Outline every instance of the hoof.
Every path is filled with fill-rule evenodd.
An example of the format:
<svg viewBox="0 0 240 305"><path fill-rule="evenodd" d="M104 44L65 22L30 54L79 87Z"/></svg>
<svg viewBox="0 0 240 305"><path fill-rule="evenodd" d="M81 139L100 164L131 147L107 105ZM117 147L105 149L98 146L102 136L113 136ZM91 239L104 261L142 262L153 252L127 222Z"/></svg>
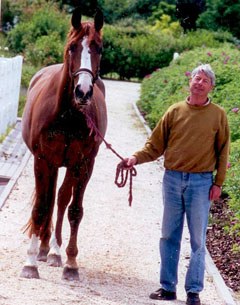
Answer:
<svg viewBox="0 0 240 305"><path fill-rule="evenodd" d="M64 267L63 272L62 278L63 280L74 281L80 281L80 279L78 269L71 268L67 267Z"/></svg>
<svg viewBox="0 0 240 305"><path fill-rule="evenodd" d="M58 267L62 267L62 263L61 256L59 255L54 254L50 254L49 256L48 254L47 261L47 262L49 266Z"/></svg>
<svg viewBox="0 0 240 305"><path fill-rule="evenodd" d="M37 259L38 261L47 262L47 256L49 251L47 250L40 250L38 254Z"/></svg>
<svg viewBox="0 0 240 305"><path fill-rule="evenodd" d="M40 277L38 272L38 268L35 266L24 266L20 275L20 277L24 278L33 279L39 279Z"/></svg>

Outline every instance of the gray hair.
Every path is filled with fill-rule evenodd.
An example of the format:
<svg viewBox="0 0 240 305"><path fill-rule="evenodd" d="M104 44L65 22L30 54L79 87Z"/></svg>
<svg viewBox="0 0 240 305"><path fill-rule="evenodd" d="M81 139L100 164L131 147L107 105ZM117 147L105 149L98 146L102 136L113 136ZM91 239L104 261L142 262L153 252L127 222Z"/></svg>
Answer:
<svg viewBox="0 0 240 305"><path fill-rule="evenodd" d="M212 69L210 65L211 64L202 64L200 65L193 70L191 74L192 78L198 74L198 73L202 72L206 74L210 79L211 81L211 83L214 87L215 83L215 74Z"/></svg>

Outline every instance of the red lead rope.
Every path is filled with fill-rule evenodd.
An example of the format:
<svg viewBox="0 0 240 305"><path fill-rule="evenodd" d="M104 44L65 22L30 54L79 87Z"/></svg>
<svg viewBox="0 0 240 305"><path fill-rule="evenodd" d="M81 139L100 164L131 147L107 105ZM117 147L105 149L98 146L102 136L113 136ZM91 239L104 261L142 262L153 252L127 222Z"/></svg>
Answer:
<svg viewBox="0 0 240 305"><path fill-rule="evenodd" d="M137 172L135 167L128 168L125 161L123 157L114 150L111 145L107 142L98 129L91 118L87 113L85 113L87 120L88 127L92 130L94 130L96 134L97 135L102 139L108 149L109 149L122 161L117 165L115 179L114 183L120 188L125 186L127 182L128 178L129 178L129 199L128 197L129 206L133 205L132 204L133 197L132 193L133 181L133 177L137 176Z"/></svg>
<svg viewBox="0 0 240 305"><path fill-rule="evenodd" d="M123 159L117 166L115 179L115 183L120 189L120 187L124 187L126 185L128 178L128 174L130 174L129 192L129 196L128 200L129 202L129 206L131 206L133 198L132 193L132 187L133 177L137 176L137 172L135 168L134 167L128 168L126 168L125 163L125 162ZM120 181L119 179L120 176Z"/></svg>

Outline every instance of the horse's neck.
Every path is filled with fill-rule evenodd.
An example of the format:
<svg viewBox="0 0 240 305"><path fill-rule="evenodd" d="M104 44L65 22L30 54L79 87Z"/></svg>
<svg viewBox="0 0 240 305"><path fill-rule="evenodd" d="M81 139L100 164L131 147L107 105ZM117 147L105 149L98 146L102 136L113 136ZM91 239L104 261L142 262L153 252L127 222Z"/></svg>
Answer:
<svg viewBox="0 0 240 305"><path fill-rule="evenodd" d="M69 75L69 69L67 65L65 64L63 64L61 71L60 69L59 81L59 85L57 95L56 112L59 113L69 108L71 101L73 93L72 82Z"/></svg>

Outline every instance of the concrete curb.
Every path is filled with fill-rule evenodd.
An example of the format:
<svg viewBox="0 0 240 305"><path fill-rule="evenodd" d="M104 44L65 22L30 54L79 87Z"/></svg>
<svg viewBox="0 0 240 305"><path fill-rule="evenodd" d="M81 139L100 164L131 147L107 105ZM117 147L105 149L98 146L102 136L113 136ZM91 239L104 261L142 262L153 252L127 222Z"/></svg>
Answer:
<svg viewBox="0 0 240 305"><path fill-rule="evenodd" d="M226 285L221 275L213 261L208 250L206 250L206 267L207 271L212 277L218 293L223 300L225 305L236 305L236 303L234 300L232 295L231 294L230 290Z"/></svg>
<svg viewBox="0 0 240 305"><path fill-rule="evenodd" d="M226 285L219 271L213 261L208 250L206 248L206 269L209 275L212 277L218 293L220 297L224 302L224 305L237 305L231 293L229 288ZM147 123L140 112L135 102L132 105L140 121L141 121L145 128L147 132L147 133L149 137L152 131L147 124Z"/></svg>

